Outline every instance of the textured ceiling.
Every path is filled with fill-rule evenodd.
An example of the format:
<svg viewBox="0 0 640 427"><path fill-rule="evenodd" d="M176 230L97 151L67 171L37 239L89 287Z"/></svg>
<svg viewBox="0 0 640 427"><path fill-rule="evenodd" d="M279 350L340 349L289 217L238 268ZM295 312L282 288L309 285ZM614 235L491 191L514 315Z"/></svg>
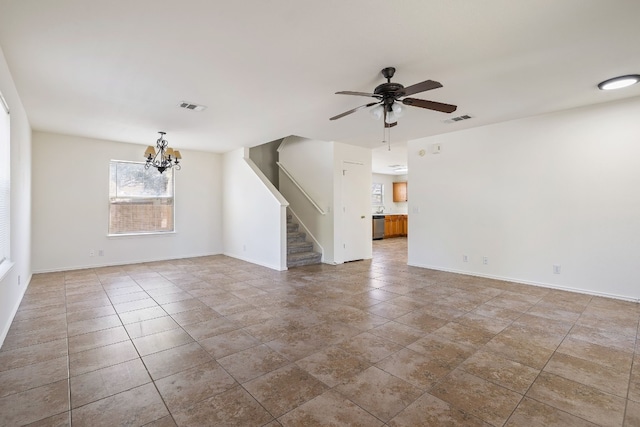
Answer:
<svg viewBox="0 0 640 427"><path fill-rule="evenodd" d="M144 144L154 141L158 130L164 130L173 147L223 152L242 146L253 146L289 135L349 143L372 148L381 147L382 125L363 110L331 123L327 118L369 102L368 98L333 94L340 90L371 92L383 80L379 71L389 65L397 68L393 81L408 85L428 79L440 81L445 87L414 96L459 105L456 115L471 114L473 119L447 125L447 114L410 107L392 132L392 141L396 142L554 111L640 95L640 85L617 92L600 92L595 84L609 77L640 72L640 2L636 0L536 0L526 1L500 0L349 0L302 1L298 0L246 0L238 2L202 0L120 0L98 1L74 0L0 0L0 42L33 129ZM176 107L181 100L208 106L204 112L187 111Z"/></svg>

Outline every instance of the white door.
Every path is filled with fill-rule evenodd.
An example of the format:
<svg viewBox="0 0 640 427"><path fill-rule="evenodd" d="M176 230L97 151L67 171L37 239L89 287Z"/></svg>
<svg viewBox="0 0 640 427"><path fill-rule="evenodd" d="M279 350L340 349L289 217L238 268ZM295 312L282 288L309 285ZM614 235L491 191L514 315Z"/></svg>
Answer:
<svg viewBox="0 0 640 427"><path fill-rule="evenodd" d="M371 233L372 229L371 214L371 173L363 164L352 162L343 162L342 185L342 196L343 210L342 214L343 262L371 258L372 248L372 238Z"/></svg>

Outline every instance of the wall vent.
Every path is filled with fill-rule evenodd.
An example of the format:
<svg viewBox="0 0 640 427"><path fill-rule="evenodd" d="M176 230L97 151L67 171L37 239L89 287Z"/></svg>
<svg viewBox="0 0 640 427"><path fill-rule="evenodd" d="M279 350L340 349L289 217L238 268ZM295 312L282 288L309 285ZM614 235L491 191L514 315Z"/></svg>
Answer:
<svg viewBox="0 0 640 427"><path fill-rule="evenodd" d="M187 102L183 101L178 106L185 109L195 111L202 111L206 109L207 107L205 106Z"/></svg>
<svg viewBox="0 0 640 427"><path fill-rule="evenodd" d="M465 120L467 120L472 118L472 116L468 115L462 115L450 119L444 120L444 123L453 123Z"/></svg>

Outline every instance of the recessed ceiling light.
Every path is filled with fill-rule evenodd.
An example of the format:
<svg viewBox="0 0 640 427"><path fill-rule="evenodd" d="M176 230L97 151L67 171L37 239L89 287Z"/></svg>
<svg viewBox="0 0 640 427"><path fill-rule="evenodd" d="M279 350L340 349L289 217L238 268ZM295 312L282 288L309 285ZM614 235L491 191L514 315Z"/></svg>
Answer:
<svg viewBox="0 0 640 427"><path fill-rule="evenodd" d="M598 84L599 89L604 90L610 90L622 88L630 86L639 82L640 80L640 75L636 74L628 75L617 77L610 79L604 81Z"/></svg>

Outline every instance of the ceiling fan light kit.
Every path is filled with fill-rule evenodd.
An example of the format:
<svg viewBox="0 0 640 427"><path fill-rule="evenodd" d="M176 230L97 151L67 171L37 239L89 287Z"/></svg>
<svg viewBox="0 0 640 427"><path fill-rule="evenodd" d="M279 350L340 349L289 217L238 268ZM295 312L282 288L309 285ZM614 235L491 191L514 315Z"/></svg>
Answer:
<svg viewBox="0 0 640 427"><path fill-rule="evenodd" d="M611 90L618 89L630 86L635 84L640 81L640 75L636 74L621 76L617 77L606 80L598 84L598 88L601 90Z"/></svg>
<svg viewBox="0 0 640 427"><path fill-rule="evenodd" d="M387 67L380 71L382 75L388 81L377 86L372 93L349 91L340 91L335 94L339 94L372 97L376 99L376 102L369 103L345 112L330 118L330 120L335 120L358 111L358 110L375 106L371 111L372 116L378 120L384 117L385 127L389 127L393 126L397 123L397 119L402 116L405 105L449 113L454 111L458 108L454 105L414 98L406 97L414 94L443 87L440 83L432 80L428 80L406 87L398 83L391 82L391 78L395 75L395 67Z"/></svg>

